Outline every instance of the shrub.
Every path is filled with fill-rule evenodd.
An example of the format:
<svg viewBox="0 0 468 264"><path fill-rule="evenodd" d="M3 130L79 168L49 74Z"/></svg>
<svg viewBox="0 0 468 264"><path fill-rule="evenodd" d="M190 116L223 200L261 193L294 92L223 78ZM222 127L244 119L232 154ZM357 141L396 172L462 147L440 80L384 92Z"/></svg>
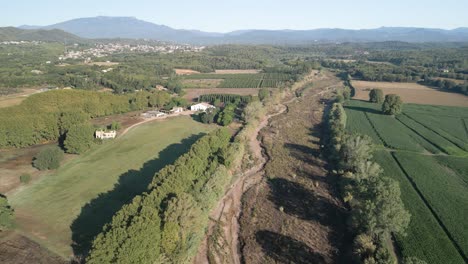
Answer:
<svg viewBox="0 0 468 264"><path fill-rule="evenodd" d="M379 103L379 104L383 102L384 100L384 95L382 90L380 89L372 89L369 94L369 101L373 103Z"/></svg>
<svg viewBox="0 0 468 264"><path fill-rule="evenodd" d="M121 128L121 123L116 121L113 121L109 127L111 130L117 130Z"/></svg>
<svg viewBox="0 0 468 264"><path fill-rule="evenodd" d="M9 204L7 199L4 195L0 194L0 231L13 227L13 210Z"/></svg>
<svg viewBox="0 0 468 264"><path fill-rule="evenodd" d="M31 179L31 175L29 174L24 174L20 175L20 179L19 177L21 183L25 184L29 183Z"/></svg>
<svg viewBox="0 0 468 264"><path fill-rule="evenodd" d="M57 146L53 146L55 147L51 147L44 149L37 154L34 159L33 163L34 167L35 167L40 170L47 170L56 169L59 167L64 155L63 156L63 151Z"/></svg>
<svg viewBox="0 0 468 264"><path fill-rule="evenodd" d="M402 111L402 107L403 103L400 97L401 96L399 96L395 94L390 94L385 96L385 100L382 106L382 111L384 114L391 115L396 115L401 113Z"/></svg>

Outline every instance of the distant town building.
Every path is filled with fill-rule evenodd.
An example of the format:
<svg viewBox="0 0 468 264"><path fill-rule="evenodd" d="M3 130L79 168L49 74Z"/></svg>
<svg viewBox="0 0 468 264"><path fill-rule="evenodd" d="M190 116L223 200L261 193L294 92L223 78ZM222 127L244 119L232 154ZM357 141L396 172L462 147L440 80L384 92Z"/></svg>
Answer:
<svg viewBox="0 0 468 264"><path fill-rule="evenodd" d="M204 102L200 103L199 103L191 106L190 109L192 111L205 111L210 108L215 108L215 106L209 104Z"/></svg>
<svg viewBox="0 0 468 264"><path fill-rule="evenodd" d="M114 139L116 137L117 133L115 130L110 131L98 130L95 133L96 138L103 139Z"/></svg>

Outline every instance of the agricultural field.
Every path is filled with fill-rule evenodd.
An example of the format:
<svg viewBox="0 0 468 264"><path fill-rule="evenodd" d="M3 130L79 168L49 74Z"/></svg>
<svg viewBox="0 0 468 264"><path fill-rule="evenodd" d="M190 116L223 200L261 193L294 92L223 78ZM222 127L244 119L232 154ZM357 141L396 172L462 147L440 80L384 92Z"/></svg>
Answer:
<svg viewBox="0 0 468 264"><path fill-rule="evenodd" d="M232 94L244 96L252 95L253 96L258 95L258 89L256 88L212 88L208 89L189 89L185 90L184 98L190 101L197 101L199 97L200 96L206 94Z"/></svg>
<svg viewBox="0 0 468 264"><path fill-rule="evenodd" d="M290 74L278 73L255 73L222 73L198 74L188 75L184 77L183 83L185 88L201 88L199 82L205 80L209 80L210 84L216 81L218 81L216 88L277 88L286 82L290 81L292 77ZM207 87L213 87L211 85Z"/></svg>
<svg viewBox="0 0 468 264"><path fill-rule="evenodd" d="M189 117L178 117L169 120L147 123L133 129L121 137L113 141L106 142L67 162L59 169L8 195L10 202L15 208L18 228L20 232L62 256L68 258L74 251L78 254L81 248L71 248L72 241L86 247L94 235L101 231L104 224L110 221L112 215L135 196L145 191L155 172L167 165L173 163L175 159L187 151L193 142L203 134L211 131L214 127L195 122Z"/></svg>
<svg viewBox="0 0 468 264"><path fill-rule="evenodd" d="M13 88L3 88L1 89L0 90L0 108L8 107L16 105L19 105L25 99L29 96L31 95L39 92L38 89L33 89L29 88L25 89L21 89L21 90ZM8 92L9 90L14 91L13 93Z"/></svg>
<svg viewBox="0 0 468 264"><path fill-rule="evenodd" d="M460 94L447 92L415 83L387 82L355 81L352 81L352 85L355 89L355 94L354 99L365 100L366 102L369 98L368 95L370 90L374 88L382 89L384 94L397 94L402 98L404 102L417 104L440 105L455 106L468 107L468 96Z"/></svg>
<svg viewBox="0 0 468 264"><path fill-rule="evenodd" d="M405 104L403 108L403 113L394 117L381 114L379 110L381 105L355 100L351 100L344 105L348 116L347 129L351 132L370 135L376 145L377 150L374 155L374 160L382 166L385 176L393 178L399 182L402 192L402 200L412 216L407 236L395 237L403 256L415 256L430 263L465 263L468 252L468 226L466 220L468 212L460 208L468 208L468 131L465 121L468 116L468 108L444 106Z"/></svg>
<svg viewBox="0 0 468 264"><path fill-rule="evenodd" d="M261 72L261 70L255 69L229 69L225 70L215 70L215 73L218 74L256 74Z"/></svg>

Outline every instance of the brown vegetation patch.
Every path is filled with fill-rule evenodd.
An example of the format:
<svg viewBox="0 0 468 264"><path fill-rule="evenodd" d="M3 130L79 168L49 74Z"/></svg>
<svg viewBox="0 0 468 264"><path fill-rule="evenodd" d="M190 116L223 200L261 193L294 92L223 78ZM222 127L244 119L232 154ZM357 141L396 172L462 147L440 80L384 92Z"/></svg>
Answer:
<svg viewBox="0 0 468 264"><path fill-rule="evenodd" d="M25 237L14 232L2 232L0 239L0 263L7 264L29 264L33 263L56 264L64 264L68 262L49 251L37 243Z"/></svg>
<svg viewBox="0 0 468 264"><path fill-rule="evenodd" d="M183 80L182 82L184 87L187 88L215 88L219 86L223 81L223 79L190 79L188 80Z"/></svg>
<svg viewBox="0 0 468 264"><path fill-rule="evenodd" d="M189 69L174 69L177 75L185 75L198 74L201 72L193 70Z"/></svg>
<svg viewBox="0 0 468 264"><path fill-rule="evenodd" d="M20 89L23 90L19 93L9 94L11 95L0 96L0 108L8 107L16 105L18 105L29 96L39 91L37 89L27 88L24 89Z"/></svg>
<svg viewBox="0 0 468 264"><path fill-rule="evenodd" d="M398 94L406 104L408 103L436 105L457 106L468 107L468 96L456 93L447 92L415 83L380 82L360 81L352 81L352 84L355 89L355 99L365 100L369 100L369 91L374 88L382 89L384 94Z"/></svg>
<svg viewBox="0 0 468 264"><path fill-rule="evenodd" d="M265 177L260 184L248 190L243 197L243 210L240 219L241 230L240 237L243 262L248 263L334 263L338 262L341 253L343 236L345 232L344 214L345 210L336 192L334 179L328 176L320 156L320 129L324 107L321 100L326 100L319 92L338 85L340 81L330 75L325 76L321 73L316 76L313 87L304 90L302 97L288 104L288 112L272 119L269 126L261 132L262 142L269 160L265 167Z"/></svg>
<svg viewBox="0 0 468 264"><path fill-rule="evenodd" d="M186 94L184 96L187 100L194 101L196 101L199 96L205 94L228 94L249 95L257 95L259 90L256 88L209 88L207 89L187 89L185 90Z"/></svg>

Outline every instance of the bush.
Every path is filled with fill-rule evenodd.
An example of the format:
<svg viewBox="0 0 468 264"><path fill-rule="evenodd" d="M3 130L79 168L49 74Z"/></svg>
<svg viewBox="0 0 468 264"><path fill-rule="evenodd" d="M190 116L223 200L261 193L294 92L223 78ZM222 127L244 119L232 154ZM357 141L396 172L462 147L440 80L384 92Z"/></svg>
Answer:
<svg viewBox="0 0 468 264"><path fill-rule="evenodd" d="M382 106L382 111L384 114L391 115L396 115L402 113L402 109L403 103L399 95L394 94L390 94L385 96L385 100Z"/></svg>
<svg viewBox="0 0 468 264"><path fill-rule="evenodd" d="M9 204L7 199L4 195L0 194L0 231L13 227L13 210Z"/></svg>
<svg viewBox="0 0 468 264"><path fill-rule="evenodd" d="M114 121L110 124L109 128L112 130L119 130L121 127L121 123L119 122Z"/></svg>
<svg viewBox="0 0 468 264"><path fill-rule="evenodd" d="M24 184L25 184L29 183L31 179L31 175L29 174L22 174L19 179L20 179L20 182Z"/></svg>
<svg viewBox="0 0 468 264"><path fill-rule="evenodd" d="M62 150L57 146L53 146L55 147L51 147L44 149L37 154L34 159L33 163L34 167L35 167L40 170L46 170L57 169L60 165L60 163L63 159L64 154Z"/></svg>
<svg viewBox="0 0 468 264"><path fill-rule="evenodd" d="M382 103L384 99L384 95L382 90L380 89L372 89L369 94L369 101L373 103Z"/></svg>
<svg viewBox="0 0 468 264"><path fill-rule="evenodd" d="M269 90L265 88L261 88L258 93L259 100L263 102L264 100L268 98L270 94Z"/></svg>

